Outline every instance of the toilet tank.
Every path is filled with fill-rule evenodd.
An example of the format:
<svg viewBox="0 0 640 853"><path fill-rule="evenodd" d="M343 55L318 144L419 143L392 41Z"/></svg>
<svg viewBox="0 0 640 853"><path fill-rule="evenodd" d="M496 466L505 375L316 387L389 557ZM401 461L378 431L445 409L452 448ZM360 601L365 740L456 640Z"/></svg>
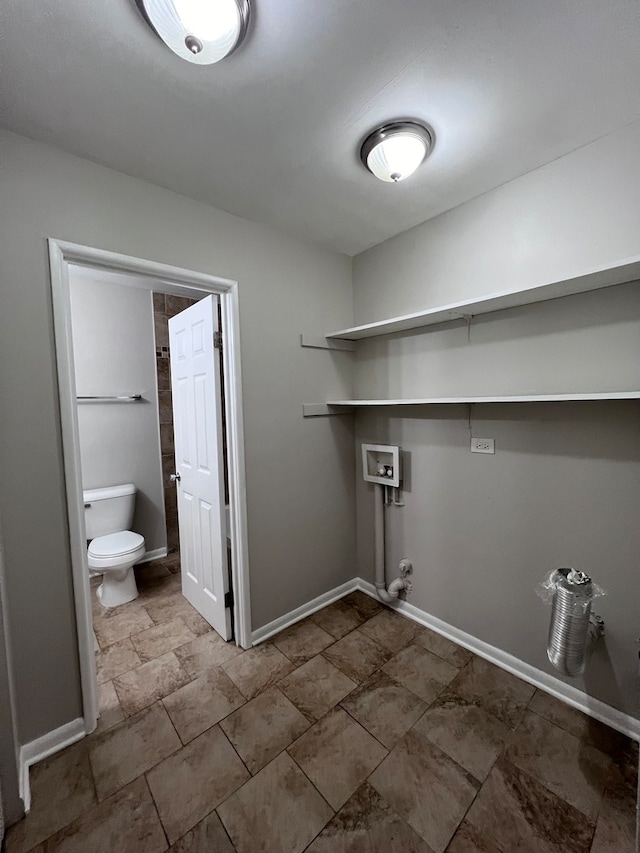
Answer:
<svg viewBox="0 0 640 853"><path fill-rule="evenodd" d="M132 524L135 506L136 488L134 484L125 484L83 491L86 532L87 539L91 540L97 537L121 531L129 530Z"/></svg>

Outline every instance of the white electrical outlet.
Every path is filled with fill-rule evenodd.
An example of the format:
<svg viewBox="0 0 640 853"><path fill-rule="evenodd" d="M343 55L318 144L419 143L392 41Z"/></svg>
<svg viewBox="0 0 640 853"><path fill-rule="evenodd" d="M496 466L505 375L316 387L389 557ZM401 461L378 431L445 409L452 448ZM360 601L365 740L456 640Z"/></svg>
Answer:
<svg viewBox="0 0 640 853"><path fill-rule="evenodd" d="M471 438L471 453L495 454L495 439L475 438Z"/></svg>

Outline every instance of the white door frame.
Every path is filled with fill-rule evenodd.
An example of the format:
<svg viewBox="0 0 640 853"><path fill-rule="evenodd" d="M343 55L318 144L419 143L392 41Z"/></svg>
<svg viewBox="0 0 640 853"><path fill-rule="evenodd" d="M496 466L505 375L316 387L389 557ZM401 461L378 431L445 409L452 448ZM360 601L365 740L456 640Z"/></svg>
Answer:
<svg viewBox="0 0 640 853"><path fill-rule="evenodd" d="M246 649L252 645L251 632L242 394L240 360L238 282L121 254L48 238L56 356L73 589L74 593L85 731L89 733L95 729L98 713L93 627L83 505L72 332L68 264L79 265L154 279L155 291L191 296L194 289L219 295L222 312L223 339L225 343L224 380L228 457L234 623L237 644ZM130 286L147 289L147 283L133 280Z"/></svg>

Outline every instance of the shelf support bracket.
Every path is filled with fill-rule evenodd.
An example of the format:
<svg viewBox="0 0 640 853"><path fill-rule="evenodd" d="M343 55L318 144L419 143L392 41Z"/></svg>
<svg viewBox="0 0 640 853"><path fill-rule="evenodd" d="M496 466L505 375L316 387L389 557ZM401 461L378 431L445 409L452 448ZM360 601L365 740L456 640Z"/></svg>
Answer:
<svg viewBox="0 0 640 853"><path fill-rule="evenodd" d="M322 337L317 337L301 334L300 339L301 347L315 348L345 351L355 351L356 345L354 341L335 339L329 339Z"/></svg>

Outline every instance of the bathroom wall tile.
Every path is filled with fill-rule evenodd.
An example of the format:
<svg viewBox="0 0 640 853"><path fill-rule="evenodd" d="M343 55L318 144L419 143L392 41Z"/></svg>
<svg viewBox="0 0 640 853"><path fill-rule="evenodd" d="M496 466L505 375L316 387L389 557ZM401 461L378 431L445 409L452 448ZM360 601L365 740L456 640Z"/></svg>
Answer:
<svg viewBox="0 0 640 853"><path fill-rule="evenodd" d="M245 699L222 669L216 667L164 698L163 703L183 743L187 743L226 717L245 703Z"/></svg>
<svg viewBox="0 0 640 853"><path fill-rule="evenodd" d="M29 772L32 803L31 811L20 821L8 829L4 848L7 853L25 853L93 807L96 800L87 751L83 741L33 766Z"/></svg>
<svg viewBox="0 0 640 853"><path fill-rule="evenodd" d="M336 708L330 712L297 740L287 751L333 808L339 810L350 797L387 755L387 750L341 708Z"/></svg>
<svg viewBox="0 0 640 853"><path fill-rule="evenodd" d="M171 391L169 390L159 390L158 392L159 412L160 424L172 424L173 422L172 400Z"/></svg>
<svg viewBox="0 0 640 853"><path fill-rule="evenodd" d="M124 604L120 607L104 610L98 617L94 618L94 629L99 642L102 649L143 630L153 626L153 622L136 598L134 608Z"/></svg>
<svg viewBox="0 0 640 853"><path fill-rule="evenodd" d="M174 457L174 429L172 423L160 423L161 455L166 456ZM161 361L167 363L169 359L162 359Z"/></svg>
<svg viewBox="0 0 640 853"><path fill-rule="evenodd" d="M510 762L535 779L551 791L565 800L595 822L601 804L605 784L611 765L611 760L603 753L529 710L510 739L505 755Z"/></svg>
<svg viewBox="0 0 640 853"><path fill-rule="evenodd" d="M189 642L197 636L191 631L180 617L177 616L171 620L149 628L131 637L133 645L142 661L150 661Z"/></svg>
<svg viewBox="0 0 640 853"><path fill-rule="evenodd" d="M455 667L460 668L466 665L473 658L473 654L469 651L428 628L422 627L413 640L414 643L423 647L437 656L443 659Z"/></svg>
<svg viewBox="0 0 640 853"><path fill-rule="evenodd" d="M334 638L311 620L305 619L282 632L271 639L274 645L297 666L309 660L334 642Z"/></svg>
<svg viewBox="0 0 640 853"><path fill-rule="evenodd" d="M479 831L465 820L460 826L451 842L447 848L447 853L503 853L498 848L486 840Z"/></svg>
<svg viewBox="0 0 640 853"><path fill-rule="evenodd" d="M362 619L367 620L383 609L383 605L375 599L359 590L357 590L341 599L342 603L354 608L358 613Z"/></svg>
<svg viewBox="0 0 640 853"><path fill-rule="evenodd" d="M95 739L90 749L90 758L98 799L105 799L180 748L181 743L169 718L165 709L159 702L137 714Z"/></svg>
<svg viewBox="0 0 640 853"><path fill-rule="evenodd" d="M177 514L177 493L174 485L170 484L169 486L164 487L164 499L165 513L167 516Z"/></svg>
<svg viewBox="0 0 640 853"><path fill-rule="evenodd" d="M414 694L382 672L376 672L362 685L341 702L341 706L389 750L418 720L427 708L427 704Z"/></svg>
<svg viewBox="0 0 640 853"><path fill-rule="evenodd" d="M180 549L180 542L179 533L178 516L177 515L169 515L166 520L167 548L170 554Z"/></svg>
<svg viewBox="0 0 640 853"><path fill-rule="evenodd" d="M511 733L511 729L504 723L483 709L456 696L445 694L439 697L415 726L416 730L422 733L477 779L483 782L502 750Z"/></svg>
<svg viewBox="0 0 640 853"><path fill-rule="evenodd" d="M96 653L97 682L99 685L110 680L139 666L141 662L130 639L126 638L111 645Z"/></svg>
<svg viewBox="0 0 640 853"><path fill-rule="evenodd" d="M369 784L365 782L324 829L307 850L308 853L372 853L433 853L432 849L419 836L389 805Z"/></svg>
<svg viewBox="0 0 640 853"><path fill-rule="evenodd" d="M286 753L282 753L218 808L219 815L238 853L301 853L333 815L332 810L292 760Z"/></svg>
<svg viewBox="0 0 640 853"><path fill-rule="evenodd" d="M165 293L156 293L155 291L152 295L153 299L153 307L154 315L157 313L166 313Z"/></svg>
<svg viewBox="0 0 640 853"><path fill-rule="evenodd" d="M232 642L225 642L215 631L211 631L195 639L176 650L175 654L185 670L191 678L197 677L206 671L220 666L242 654L243 650ZM190 615L186 614L185 619Z"/></svg>
<svg viewBox="0 0 640 853"><path fill-rule="evenodd" d="M97 694L99 713L99 718L97 724L96 732L100 732L105 731L124 720L124 713L121 707L114 687L111 681L109 681L98 685Z"/></svg>
<svg viewBox="0 0 640 853"><path fill-rule="evenodd" d="M175 842L191 829L249 778L249 773L219 727L214 726L147 773L147 779L163 825L170 843Z"/></svg>
<svg viewBox="0 0 640 853"><path fill-rule="evenodd" d="M253 776L309 728L310 723L298 710L275 686L260 694L221 722L221 727Z"/></svg>
<svg viewBox="0 0 640 853"><path fill-rule="evenodd" d="M177 493L177 488L175 483L171 481L171 474L175 472L176 469L174 456L170 454L164 454L161 458L163 475L163 482L165 491L172 490Z"/></svg>
<svg viewBox="0 0 640 853"><path fill-rule="evenodd" d="M448 756L414 728L408 732L371 776L369 782L391 806L430 846L437 853L443 853L476 795L479 784Z"/></svg>
<svg viewBox="0 0 640 853"><path fill-rule="evenodd" d="M341 639L323 652L323 656L337 667L352 680L358 683L365 681L375 670L381 666L391 657L391 653L385 648L356 630Z"/></svg>
<svg viewBox="0 0 640 853"><path fill-rule="evenodd" d="M113 679L116 690L125 715L130 716L158 700L163 698L186 684L190 679L173 652L169 652L161 657L146 663L123 675Z"/></svg>
<svg viewBox="0 0 640 853"><path fill-rule="evenodd" d="M482 658L474 657L464 668L449 687L449 691L482 707L513 728L517 725L524 713L526 707L533 696L535 688Z"/></svg>
<svg viewBox="0 0 640 853"><path fill-rule="evenodd" d="M158 385L158 390L171 390L170 365L170 358L166 357L156 357L156 370ZM164 452L165 445L161 437L161 447ZM171 431L171 438L173 438L173 431Z"/></svg>
<svg viewBox="0 0 640 853"><path fill-rule="evenodd" d="M216 811L212 812L170 848L169 853L235 853L234 849Z"/></svg>
<svg viewBox="0 0 640 853"><path fill-rule="evenodd" d="M167 313L154 312L154 322L155 344L156 350L169 346L168 319L169 319Z"/></svg>
<svg viewBox="0 0 640 853"><path fill-rule="evenodd" d="M415 645L411 645L398 653L383 667L383 671L395 681L401 684L422 699L428 705L432 703L446 685L454 679L458 672L456 668L421 647Z"/></svg>
<svg viewBox="0 0 640 853"><path fill-rule="evenodd" d="M585 853L589 851L595 826L579 811L549 791L509 762L501 757L494 767L468 812L466 819L487 843L496 847L501 851L517 850L521 853Z"/></svg>
<svg viewBox="0 0 640 853"><path fill-rule="evenodd" d="M252 699L264 690L268 688L293 671L294 665L274 646L270 643L263 643L244 652L223 665L224 669L234 682L246 699Z"/></svg>
<svg viewBox="0 0 640 853"><path fill-rule="evenodd" d="M411 643L413 639L421 630L421 626L392 610L385 608L359 627L360 631L370 638L376 641L394 653L399 651Z"/></svg>
<svg viewBox="0 0 640 853"><path fill-rule="evenodd" d="M197 301L187 297L183 297L170 294L166 294L166 311L169 317L172 317L181 312L192 305Z"/></svg>
<svg viewBox="0 0 640 853"><path fill-rule="evenodd" d="M278 683L278 687L298 708L308 718L314 721L318 720L356 687L356 683L320 655L319 655L297 669Z"/></svg>
<svg viewBox="0 0 640 853"><path fill-rule="evenodd" d="M129 785L48 840L45 845L45 853L111 853L116 850L120 853L160 853L168 848L166 840L145 780L141 777Z"/></svg>
<svg viewBox="0 0 640 853"><path fill-rule="evenodd" d="M336 639L342 638L363 623L365 619L355 608L348 605L339 600L317 612L312 614L309 618Z"/></svg>

